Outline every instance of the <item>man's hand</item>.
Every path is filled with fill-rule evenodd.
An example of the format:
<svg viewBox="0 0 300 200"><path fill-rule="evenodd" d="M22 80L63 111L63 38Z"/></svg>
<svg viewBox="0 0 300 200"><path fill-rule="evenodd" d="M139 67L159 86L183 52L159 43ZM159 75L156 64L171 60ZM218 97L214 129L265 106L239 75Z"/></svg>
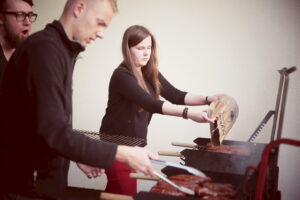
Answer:
<svg viewBox="0 0 300 200"><path fill-rule="evenodd" d="M102 175L104 172L105 174L105 170L103 169L101 169L87 165L80 163L76 163L79 168L80 169L85 173L88 178L95 178Z"/></svg>
<svg viewBox="0 0 300 200"><path fill-rule="evenodd" d="M150 160L154 159L158 159L158 156L154 154L145 148L137 147L131 147L119 145L117 151L116 156L116 160L121 161L119 162L124 162L132 169L136 172L141 172L145 174L146 175L150 175L154 176L152 167L150 161Z"/></svg>

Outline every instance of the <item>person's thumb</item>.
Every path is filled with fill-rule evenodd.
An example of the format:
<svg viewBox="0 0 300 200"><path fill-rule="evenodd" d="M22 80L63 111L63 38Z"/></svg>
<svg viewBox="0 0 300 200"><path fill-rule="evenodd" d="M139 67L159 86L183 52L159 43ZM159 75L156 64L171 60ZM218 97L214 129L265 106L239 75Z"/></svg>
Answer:
<svg viewBox="0 0 300 200"><path fill-rule="evenodd" d="M205 120L210 123L214 123L215 119L208 118L207 116L204 116Z"/></svg>
<svg viewBox="0 0 300 200"><path fill-rule="evenodd" d="M149 159L154 160L158 159L158 155L155 154L150 151L148 151L148 155Z"/></svg>

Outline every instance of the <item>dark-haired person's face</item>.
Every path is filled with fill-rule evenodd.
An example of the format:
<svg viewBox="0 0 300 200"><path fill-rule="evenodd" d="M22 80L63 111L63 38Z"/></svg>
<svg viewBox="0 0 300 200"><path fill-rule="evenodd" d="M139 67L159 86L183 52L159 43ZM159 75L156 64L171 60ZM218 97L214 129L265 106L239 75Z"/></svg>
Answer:
<svg viewBox="0 0 300 200"><path fill-rule="evenodd" d="M74 34L73 39L78 41L79 42L85 47L93 41L98 38L103 38L104 36L103 32L109 25L114 13L110 3L106 0L104 1L96 1L93 5L92 7L87 7L85 12L79 17L79 22Z"/></svg>
<svg viewBox="0 0 300 200"><path fill-rule="evenodd" d="M19 21L17 20L15 15L13 14L6 14L4 13L1 20L3 28L4 34L5 39L14 47L16 47L23 41L28 37L30 29L31 29L31 23L28 18L26 16L25 20ZM16 12L33 13L32 8L29 4L22 0L14 0L12 1L7 1L4 7L4 12Z"/></svg>
<svg viewBox="0 0 300 200"><path fill-rule="evenodd" d="M141 67L147 65L148 62L150 58L152 49L152 41L151 36L148 36L142 41L136 45L130 48L130 52L134 60L136 66Z"/></svg>

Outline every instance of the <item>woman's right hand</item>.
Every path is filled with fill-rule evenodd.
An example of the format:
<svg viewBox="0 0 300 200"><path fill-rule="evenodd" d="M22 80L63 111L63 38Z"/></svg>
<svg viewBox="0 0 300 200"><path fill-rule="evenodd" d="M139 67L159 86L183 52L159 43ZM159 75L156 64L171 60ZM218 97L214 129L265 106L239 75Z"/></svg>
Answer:
<svg viewBox="0 0 300 200"><path fill-rule="evenodd" d="M201 123L214 123L214 120L216 119L212 119L208 117L207 112L208 111L206 107L204 110L202 106L202 108L197 106L192 106L194 107L189 107L187 115L187 119L188 118L196 122Z"/></svg>

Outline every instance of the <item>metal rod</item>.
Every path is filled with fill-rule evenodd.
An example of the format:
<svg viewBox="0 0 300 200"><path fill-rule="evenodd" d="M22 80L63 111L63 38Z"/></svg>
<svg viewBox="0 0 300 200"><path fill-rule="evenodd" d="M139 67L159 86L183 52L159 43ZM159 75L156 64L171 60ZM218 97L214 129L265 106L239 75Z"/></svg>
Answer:
<svg viewBox="0 0 300 200"><path fill-rule="evenodd" d="M285 81L283 86L283 90L281 103L281 107L279 115L278 123L277 134L276 133L277 139L280 139L282 134L282 130L284 119L284 117L286 102L288 90L289 80L288 74L287 74L284 72L283 71L285 77Z"/></svg>
<svg viewBox="0 0 300 200"><path fill-rule="evenodd" d="M275 135L277 124L278 113L280 106L281 97L282 91L282 87L284 79L283 74L281 73L279 85L278 90L276 104L275 108L275 112L273 122L272 130L271 134L271 138L270 140L271 142L274 141ZM283 70L286 68L281 69ZM280 69L279 72L281 72Z"/></svg>
<svg viewBox="0 0 300 200"><path fill-rule="evenodd" d="M280 139L281 137L282 128L283 124L285 108L287 96L288 87L289 79L288 75L292 73L297 70L296 66L293 66L289 68L284 67L283 69L279 70L279 72L281 75L278 91L276 105L275 113L273 123L271 138L271 141L275 141L274 140L276 134L276 139Z"/></svg>

